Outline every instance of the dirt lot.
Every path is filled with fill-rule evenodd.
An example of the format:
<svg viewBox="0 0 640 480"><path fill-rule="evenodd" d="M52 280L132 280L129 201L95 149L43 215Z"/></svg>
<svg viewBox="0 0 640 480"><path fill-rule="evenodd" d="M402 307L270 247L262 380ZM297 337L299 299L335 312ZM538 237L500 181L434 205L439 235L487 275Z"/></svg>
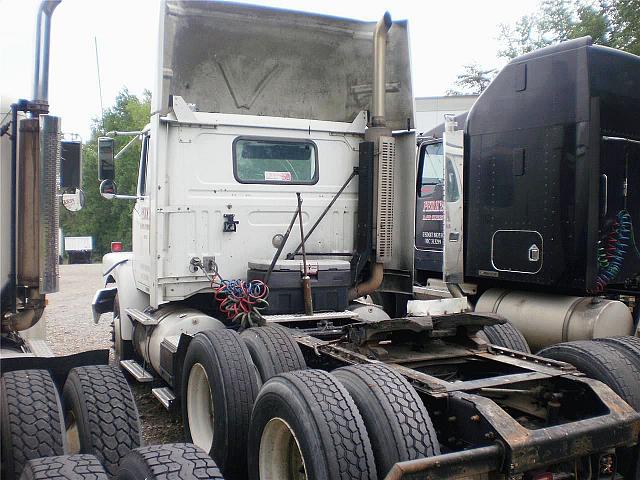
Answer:
<svg viewBox="0 0 640 480"><path fill-rule="evenodd" d="M102 266L98 264L90 265L60 265L60 292L48 296L49 302L45 314L47 325L47 337L53 351L59 355L71 354L94 349L111 348L111 314L103 314L98 325L93 324L91 304L95 291L104 285L101 274ZM179 418L172 417L151 394L149 385L141 385L129 378L135 396L143 426L143 436L146 444L153 444L183 441L182 424ZM113 363L113 352L111 351L111 360Z"/></svg>

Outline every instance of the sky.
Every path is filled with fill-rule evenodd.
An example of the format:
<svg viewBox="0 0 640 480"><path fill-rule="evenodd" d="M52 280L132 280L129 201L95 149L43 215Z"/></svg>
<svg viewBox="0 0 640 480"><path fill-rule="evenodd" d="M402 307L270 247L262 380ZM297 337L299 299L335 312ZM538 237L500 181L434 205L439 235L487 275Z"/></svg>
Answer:
<svg viewBox="0 0 640 480"><path fill-rule="evenodd" d="M152 90L159 0L64 0L54 12L52 29L49 94L51 113L62 117L62 125L64 133L76 133L86 140L90 136L92 120L100 116L100 102L95 47L97 41L103 104L105 109L112 105L118 92L125 86L133 94L141 94L145 88ZM254 0L250 3L371 21L375 21L388 9L393 19L408 19L411 38L412 63L415 96L442 96L454 83L464 65L475 62L485 67L501 68L506 60L497 57L499 24L512 24L523 15L530 13L538 7L538 0L413 0ZM34 57L35 23L39 0L0 0L0 96L31 99Z"/></svg>

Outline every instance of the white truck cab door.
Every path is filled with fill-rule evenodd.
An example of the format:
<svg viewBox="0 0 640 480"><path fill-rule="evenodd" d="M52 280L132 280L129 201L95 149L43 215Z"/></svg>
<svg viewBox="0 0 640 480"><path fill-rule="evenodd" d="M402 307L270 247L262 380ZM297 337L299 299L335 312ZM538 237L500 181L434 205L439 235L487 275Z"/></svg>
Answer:
<svg viewBox="0 0 640 480"><path fill-rule="evenodd" d="M134 271L134 275L137 287L148 292L151 281L149 276L150 248L150 216L148 188L150 187L148 179L150 153L150 135L147 133L143 135L137 190L137 199L132 214L132 247L135 254Z"/></svg>

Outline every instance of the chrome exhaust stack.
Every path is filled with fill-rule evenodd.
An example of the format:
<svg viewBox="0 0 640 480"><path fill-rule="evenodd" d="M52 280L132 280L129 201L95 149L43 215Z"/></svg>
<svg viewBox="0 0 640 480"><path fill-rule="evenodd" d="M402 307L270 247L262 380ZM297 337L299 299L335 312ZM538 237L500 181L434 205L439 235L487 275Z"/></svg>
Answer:
<svg viewBox="0 0 640 480"><path fill-rule="evenodd" d="M59 200L58 202L61 140L61 118L48 115L39 115L39 147L35 161L38 162L38 182L33 199L39 205L35 208L38 221L34 235L38 240L38 248L25 248L21 256L31 255L38 260L39 294L54 293L58 290L59 261L58 256ZM48 113L49 62L50 52L51 19L54 11L62 0L42 0L38 11L36 33L36 45L34 71L32 110L40 109L38 113L44 114Z"/></svg>
<svg viewBox="0 0 640 480"><path fill-rule="evenodd" d="M365 141L374 143L373 164L373 197L374 201L373 214L373 237L375 244L375 262L371 266L369 278L350 289L348 296L350 301L371 294L381 286L384 278L384 263L392 258L393 250L393 227L394 181L393 176L395 156L395 140L392 136L392 130L387 125L385 109L386 95L386 53L388 33L393 24L390 13L386 11L382 18L377 22L373 36L373 79L370 122L365 132Z"/></svg>
<svg viewBox="0 0 640 480"><path fill-rule="evenodd" d="M33 88L33 98L32 103L39 105L41 109L39 113L48 113L48 91L49 69L50 45L51 18L56 7L60 4L62 0L43 0L38 10L37 19L35 47L35 58Z"/></svg>
<svg viewBox="0 0 640 480"><path fill-rule="evenodd" d="M377 264L374 270L382 268L382 264L392 259L393 233L393 216L395 196L394 187L395 140L392 135L392 130L387 125L385 102L386 102L386 53L388 33L392 25L392 20L390 15L387 11L376 25L374 33L374 62L371 122L365 133L365 140L374 142L374 177L376 181L374 187L374 197L375 201L374 218L376 249L376 260Z"/></svg>
<svg viewBox="0 0 640 480"><path fill-rule="evenodd" d="M11 263L10 282L6 313L4 291L1 327L2 332L15 332L25 330L36 324L41 317L45 306L45 294L57 291L59 274L58 253L59 203L58 199L61 135L60 118L48 115L48 93L51 21L52 14L62 0L42 0L37 15L33 91L33 101L21 100L12 105L13 128L11 169L12 181ZM17 122L17 112L29 113L30 117Z"/></svg>
<svg viewBox="0 0 640 480"><path fill-rule="evenodd" d="M386 12L376 25L374 33L374 57L373 88L371 114L372 115L371 124L372 127L382 127L386 126L385 115L386 72L386 63L385 61L388 32L392 25L392 21L390 13Z"/></svg>

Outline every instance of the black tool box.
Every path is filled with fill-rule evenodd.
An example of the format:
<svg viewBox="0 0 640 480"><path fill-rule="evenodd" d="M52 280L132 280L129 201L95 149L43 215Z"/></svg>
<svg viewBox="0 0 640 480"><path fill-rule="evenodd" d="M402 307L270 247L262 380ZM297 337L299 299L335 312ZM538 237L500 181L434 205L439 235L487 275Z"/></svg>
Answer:
<svg viewBox="0 0 640 480"><path fill-rule="evenodd" d="M350 285L350 265L348 261L327 259L315 259L307 261L307 268L311 283L314 312L331 311L344 311L348 305L348 289ZM262 313L269 314L293 314L304 313L304 306L302 285L303 267L303 260L279 260L276 264L267 283L269 290L268 301L270 306ZM249 261L247 279L264 281L271 262L269 259Z"/></svg>

